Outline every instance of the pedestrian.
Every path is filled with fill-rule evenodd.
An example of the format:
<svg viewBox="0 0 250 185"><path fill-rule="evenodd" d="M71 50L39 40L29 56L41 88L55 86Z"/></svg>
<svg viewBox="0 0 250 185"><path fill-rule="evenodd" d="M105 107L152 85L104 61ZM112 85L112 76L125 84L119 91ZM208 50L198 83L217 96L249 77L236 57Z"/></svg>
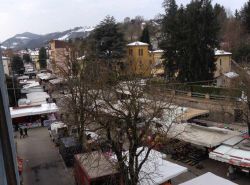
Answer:
<svg viewBox="0 0 250 185"><path fill-rule="evenodd" d="M233 166L231 165L229 165L228 171L228 175L226 176L228 176L230 180L235 180L235 171Z"/></svg>
<svg viewBox="0 0 250 185"><path fill-rule="evenodd" d="M23 137L23 129L21 127L19 128L20 138Z"/></svg>
<svg viewBox="0 0 250 185"><path fill-rule="evenodd" d="M24 136L28 136L27 130L28 131L27 125L24 129Z"/></svg>

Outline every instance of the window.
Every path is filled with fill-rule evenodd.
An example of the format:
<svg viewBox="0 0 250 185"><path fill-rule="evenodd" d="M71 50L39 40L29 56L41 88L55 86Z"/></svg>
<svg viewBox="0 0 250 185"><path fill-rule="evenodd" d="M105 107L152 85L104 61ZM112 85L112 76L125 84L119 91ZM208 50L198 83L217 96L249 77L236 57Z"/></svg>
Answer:
<svg viewBox="0 0 250 185"><path fill-rule="evenodd" d="M235 109L234 112L234 121L237 122L242 122L243 118L243 110L239 109Z"/></svg>
<svg viewBox="0 0 250 185"><path fill-rule="evenodd" d="M129 55L132 56L133 56L133 49L129 49Z"/></svg>
<svg viewBox="0 0 250 185"><path fill-rule="evenodd" d="M222 64L222 60L220 58L220 67Z"/></svg>
<svg viewBox="0 0 250 185"><path fill-rule="evenodd" d="M139 49L139 56L143 56L143 49Z"/></svg>

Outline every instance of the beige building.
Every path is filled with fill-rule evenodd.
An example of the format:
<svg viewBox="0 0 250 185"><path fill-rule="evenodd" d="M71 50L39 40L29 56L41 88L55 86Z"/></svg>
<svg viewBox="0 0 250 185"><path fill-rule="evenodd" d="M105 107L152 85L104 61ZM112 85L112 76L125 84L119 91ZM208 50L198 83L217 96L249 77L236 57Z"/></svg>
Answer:
<svg viewBox="0 0 250 185"><path fill-rule="evenodd" d="M232 53L221 50L215 50L215 56L216 60L215 65L216 63L216 69L214 75L215 78L217 78L217 77L229 72L231 72L231 67Z"/></svg>
<svg viewBox="0 0 250 185"><path fill-rule="evenodd" d="M60 76L60 75L64 75L69 72L70 68L69 69L70 64L70 60L77 54L74 52L73 53L73 48L69 43L62 41L57 40L53 40L48 44L50 45L49 56L49 62L48 69L52 71L52 73L53 73Z"/></svg>
<svg viewBox="0 0 250 185"><path fill-rule="evenodd" d="M224 73L224 74L216 78L217 86L220 87L235 88L239 86L240 82L239 74L238 74L234 72L227 72L229 73Z"/></svg>

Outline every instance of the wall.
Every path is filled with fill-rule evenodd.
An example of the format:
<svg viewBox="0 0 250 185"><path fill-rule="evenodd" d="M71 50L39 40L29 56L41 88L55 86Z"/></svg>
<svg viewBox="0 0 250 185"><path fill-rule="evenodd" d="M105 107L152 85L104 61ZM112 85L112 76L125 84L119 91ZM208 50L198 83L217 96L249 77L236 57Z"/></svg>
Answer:
<svg viewBox="0 0 250 185"><path fill-rule="evenodd" d="M162 57L163 52L150 52L147 45L144 46L143 44L142 46L138 45L139 46L128 46L127 48L128 64L130 72L134 73L132 74L140 75L146 77L153 75L151 74L160 71L164 71L164 70L163 66L159 66L158 64L158 68L155 68L155 64L156 64L162 61L161 57ZM143 55L141 55L139 54L139 50L141 50L143 51Z"/></svg>
<svg viewBox="0 0 250 185"><path fill-rule="evenodd" d="M129 67L130 70L133 74L145 76L150 76L151 73L150 62L152 63L153 62L152 57L149 52L148 47L149 46L130 46L127 48L127 52ZM142 50L142 55L139 55L139 50Z"/></svg>
<svg viewBox="0 0 250 185"><path fill-rule="evenodd" d="M230 72L231 70L231 55L219 55L221 56L216 56L216 63L215 61L216 66L216 70L214 76L215 78L219 76L224 73Z"/></svg>

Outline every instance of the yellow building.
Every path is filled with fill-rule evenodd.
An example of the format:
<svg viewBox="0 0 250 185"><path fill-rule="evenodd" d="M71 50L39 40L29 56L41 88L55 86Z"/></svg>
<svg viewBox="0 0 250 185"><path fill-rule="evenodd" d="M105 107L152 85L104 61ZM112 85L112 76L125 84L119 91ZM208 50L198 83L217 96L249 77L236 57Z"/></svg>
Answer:
<svg viewBox="0 0 250 185"><path fill-rule="evenodd" d="M215 50L215 56L216 60L215 65L216 63L216 69L214 75L215 79L216 78L226 73L231 72L231 67L232 53L223 51L224 50Z"/></svg>
<svg viewBox="0 0 250 185"><path fill-rule="evenodd" d="M135 75L139 75L144 77L148 77L153 75L162 70L162 67L160 67L161 69L156 70L156 66L159 68L159 66L163 66L162 65L162 59L161 59L163 52L162 50L153 51L149 51L149 45L146 43L141 42L137 41L138 42L134 42L127 45L127 53L128 61L127 59L128 64L129 72ZM164 69L163 72L164 74Z"/></svg>

